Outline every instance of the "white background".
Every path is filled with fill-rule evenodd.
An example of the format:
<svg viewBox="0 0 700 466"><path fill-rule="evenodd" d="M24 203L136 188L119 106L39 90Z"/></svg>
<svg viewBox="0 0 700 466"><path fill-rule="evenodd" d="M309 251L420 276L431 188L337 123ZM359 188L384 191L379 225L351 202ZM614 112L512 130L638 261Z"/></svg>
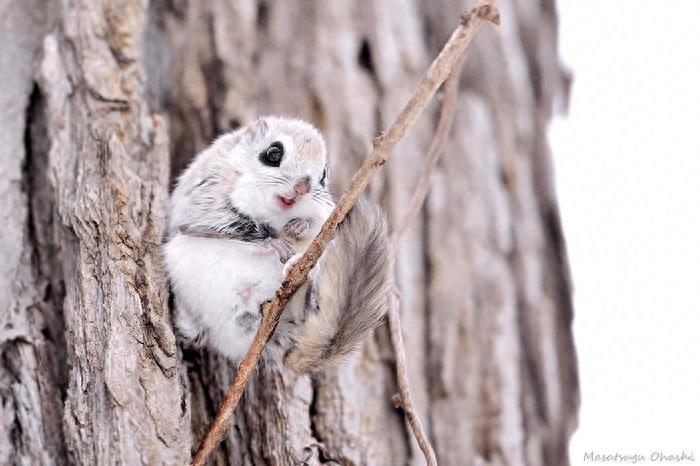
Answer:
<svg viewBox="0 0 700 466"><path fill-rule="evenodd" d="M559 0L561 59L575 74L568 117L556 119L549 130L555 160L557 186L574 284L575 319L574 329L579 361L582 396L579 427L570 447L572 465L595 464L583 459L584 452L609 453L638 453L694 451L696 464L700 464L700 0Z"/></svg>

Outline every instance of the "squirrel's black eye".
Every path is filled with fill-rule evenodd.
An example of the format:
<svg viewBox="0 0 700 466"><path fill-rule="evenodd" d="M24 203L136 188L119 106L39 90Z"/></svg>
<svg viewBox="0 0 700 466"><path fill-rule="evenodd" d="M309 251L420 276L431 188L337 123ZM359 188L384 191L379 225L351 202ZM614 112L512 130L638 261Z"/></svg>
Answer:
<svg viewBox="0 0 700 466"><path fill-rule="evenodd" d="M321 179L320 179L319 183L320 185L325 187L327 174L327 170L328 169L324 168Z"/></svg>
<svg viewBox="0 0 700 466"><path fill-rule="evenodd" d="M284 148L281 142L273 142L268 148L261 152L259 158L262 163L267 166L279 167L284 154Z"/></svg>

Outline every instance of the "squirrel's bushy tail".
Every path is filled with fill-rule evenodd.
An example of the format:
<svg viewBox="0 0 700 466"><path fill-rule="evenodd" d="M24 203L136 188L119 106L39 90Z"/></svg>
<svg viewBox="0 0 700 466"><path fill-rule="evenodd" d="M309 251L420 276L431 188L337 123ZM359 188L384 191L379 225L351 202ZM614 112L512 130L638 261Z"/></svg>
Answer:
<svg viewBox="0 0 700 466"><path fill-rule="evenodd" d="M334 238L320 258L310 294L307 298L305 317L295 346L286 356L284 365L300 373L314 371L324 368L342 359L358 347L369 334L381 321L388 308L390 291L389 286L390 260L386 221L379 207L364 200L359 200L339 227Z"/></svg>

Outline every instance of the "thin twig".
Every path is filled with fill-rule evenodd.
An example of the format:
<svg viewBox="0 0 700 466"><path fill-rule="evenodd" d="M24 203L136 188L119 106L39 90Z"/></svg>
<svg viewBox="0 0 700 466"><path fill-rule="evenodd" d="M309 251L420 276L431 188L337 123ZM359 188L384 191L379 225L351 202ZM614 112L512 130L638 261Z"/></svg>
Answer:
<svg viewBox="0 0 700 466"><path fill-rule="evenodd" d="M459 77L467 54L463 54L456 63L453 70L443 85L443 93L441 97L440 113L436 130L421 168L421 172L409 204L393 231L390 244L392 250L395 251L402 236L418 214L425 200L434 168L444 149L445 144L453 124L456 103L458 92Z"/></svg>
<svg viewBox="0 0 700 466"><path fill-rule="evenodd" d="M391 238L391 246L392 252L396 251L399 240L408 227L415 219L424 203L428 192L431 176L438 160L441 155L453 124L458 93L459 78L466 57L466 53L460 57L443 86L443 92L438 123L426 157L423 162L421 173L410 203L394 231ZM424 455L428 466L437 466L437 459L433 448L419 418L411 393L400 319L400 302L395 282L389 308L388 317L391 343L395 354L397 384L399 389L400 405L404 412L418 444Z"/></svg>
<svg viewBox="0 0 700 466"><path fill-rule="evenodd" d="M238 402L264 348L277 326L281 313L292 296L304 282L340 223L345 217L373 176L385 162L390 152L422 112L438 88L445 80L456 62L471 42L477 30L485 20L498 24L498 12L491 4L493 0L483 0L470 12L462 15L459 25L420 81L413 95L386 133L375 136L373 150L353 177L347 190L342 196L317 235L304 254L291 268L272 301L266 302L262 307L262 321L247 353L240 365L216 417L193 459L192 466L203 466L208 456L220 441L228 426L229 420Z"/></svg>

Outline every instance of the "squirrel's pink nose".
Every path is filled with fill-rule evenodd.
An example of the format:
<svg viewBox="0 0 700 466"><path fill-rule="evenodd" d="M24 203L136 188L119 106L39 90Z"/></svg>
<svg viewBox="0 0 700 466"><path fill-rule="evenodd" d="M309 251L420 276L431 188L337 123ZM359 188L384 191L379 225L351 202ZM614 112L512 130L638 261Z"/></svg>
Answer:
<svg viewBox="0 0 700 466"><path fill-rule="evenodd" d="M298 195L302 195L307 194L310 190L310 178L311 177L307 176L297 182L294 186L294 192Z"/></svg>

